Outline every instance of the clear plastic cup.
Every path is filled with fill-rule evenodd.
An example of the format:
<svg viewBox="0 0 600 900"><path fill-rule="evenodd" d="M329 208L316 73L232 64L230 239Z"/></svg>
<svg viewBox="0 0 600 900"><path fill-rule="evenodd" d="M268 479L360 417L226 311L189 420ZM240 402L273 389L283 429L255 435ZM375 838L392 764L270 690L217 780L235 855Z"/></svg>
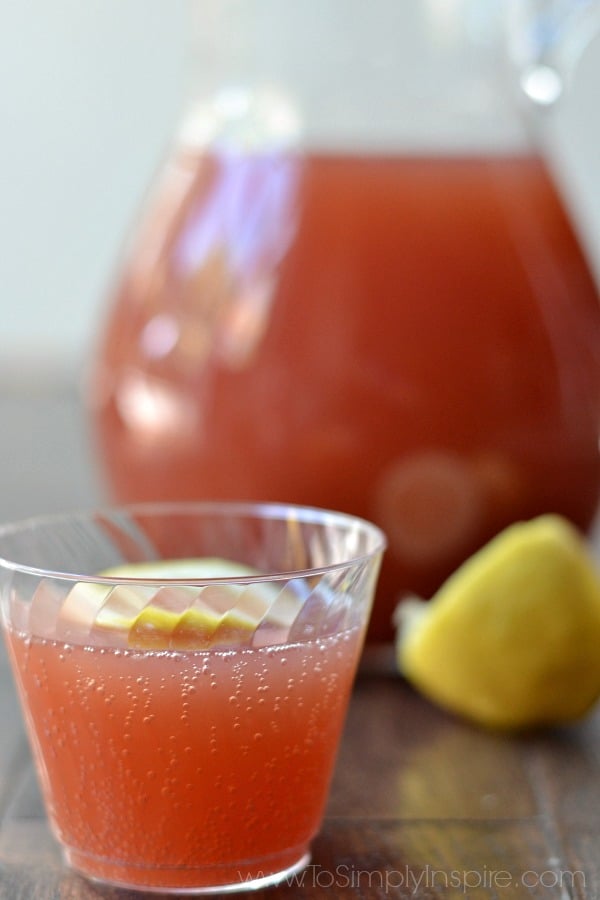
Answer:
<svg viewBox="0 0 600 900"><path fill-rule="evenodd" d="M0 529L0 588L5 635L51 824L70 866L90 878L119 886L176 893L242 890L280 882L309 863L310 845L320 826L351 689L364 638L385 540L375 525L348 515L316 509L272 504L193 503L147 505L30 520Z"/></svg>

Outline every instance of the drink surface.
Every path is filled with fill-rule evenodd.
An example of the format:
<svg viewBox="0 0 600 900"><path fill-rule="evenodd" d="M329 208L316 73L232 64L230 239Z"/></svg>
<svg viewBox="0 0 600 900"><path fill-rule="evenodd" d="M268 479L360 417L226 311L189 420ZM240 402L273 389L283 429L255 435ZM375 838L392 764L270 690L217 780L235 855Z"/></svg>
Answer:
<svg viewBox="0 0 600 900"><path fill-rule="evenodd" d="M360 634L355 630L303 644L247 649L198 652L138 651L69 645L10 632L8 638L27 705L45 792L53 822L73 864L92 876L122 884L180 887L239 882L285 869L303 857L320 823L359 650Z"/></svg>
<svg viewBox="0 0 600 900"><path fill-rule="evenodd" d="M599 455L600 317L598 294L562 204L540 159L519 154L453 157L335 156L182 156L172 160L128 256L92 373L92 401L97 443L115 493L123 500L202 497L290 501L350 511L382 525L389 539L369 633L374 639L391 637L390 614L403 590L429 596L463 559L509 522L552 510L586 528L595 513L600 483Z"/></svg>

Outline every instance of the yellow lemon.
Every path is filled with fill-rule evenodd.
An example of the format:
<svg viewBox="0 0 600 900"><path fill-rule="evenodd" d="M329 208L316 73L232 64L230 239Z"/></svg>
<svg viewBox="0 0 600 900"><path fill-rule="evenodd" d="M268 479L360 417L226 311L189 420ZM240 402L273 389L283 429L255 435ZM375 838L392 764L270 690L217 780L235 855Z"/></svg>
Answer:
<svg viewBox="0 0 600 900"><path fill-rule="evenodd" d="M445 583L430 601L408 600L398 605L395 620L398 627L396 655L399 669L424 695L448 710L491 728L516 729L568 721L582 716L600 695L600 578L584 540L573 526L559 516L548 515L510 526L461 566Z"/></svg>
<svg viewBox="0 0 600 900"><path fill-rule="evenodd" d="M100 574L104 577L126 578L139 579L196 580L253 576L259 574L256 570L237 562L227 559L216 557L195 557L191 558L153 560L132 563L124 563L103 570Z"/></svg>
<svg viewBox="0 0 600 900"><path fill-rule="evenodd" d="M234 640L237 644L247 642L269 608L270 600L262 584L253 589L245 585L213 584L202 589L175 583L184 580L197 580L255 576L259 572L237 562L216 558L190 558L123 564L103 570L100 575L107 578L132 579L131 585L125 582L114 586L97 583L79 582L67 597L60 612L58 633L64 638L75 639L90 635L97 641L143 648L199 648ZM137 583L144 579L165 581L160 587Z"/></svg>

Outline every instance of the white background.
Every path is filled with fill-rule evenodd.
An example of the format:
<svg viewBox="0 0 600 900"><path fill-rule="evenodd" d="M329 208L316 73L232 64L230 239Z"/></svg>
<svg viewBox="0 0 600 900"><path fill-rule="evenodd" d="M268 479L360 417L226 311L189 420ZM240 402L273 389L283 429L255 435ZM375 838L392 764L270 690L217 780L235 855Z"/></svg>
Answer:
<svg viewBox="0 0 600 900"><path fill-rule="evenodd" d="M163 156L179 118L186 84L187 36L187 0L0 0L0 373L78 372L85 362L118 255L147 185ZM569 103L553 121L553 143L570 196L583 218L586 241L600 273L600 41L596 41L581 63Z"/></svg>
<svg viewBox="0 0 600 900"><path fill-rule="evenodd" d="M22 371L55 366L68 368L79 365L90 341L122 241L146 187L160 161L178 117L184 81L185 37L185 0L0 0L0 370L15 363Z"/></svg>

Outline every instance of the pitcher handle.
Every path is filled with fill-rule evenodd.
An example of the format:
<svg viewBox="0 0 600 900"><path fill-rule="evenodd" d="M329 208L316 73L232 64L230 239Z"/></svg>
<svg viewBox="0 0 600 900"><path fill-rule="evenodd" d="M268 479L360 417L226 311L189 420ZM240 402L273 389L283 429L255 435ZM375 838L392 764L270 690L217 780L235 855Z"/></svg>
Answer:
<svg viewBox="0 0 600 900"><path fill-rule="evenodd" d="M509 10L509 47L511 56L518 69L520 86L525 96L538 108L552 107L565 93L579 61L592 39L600 33L600 0L511 0Z"/></svg>

